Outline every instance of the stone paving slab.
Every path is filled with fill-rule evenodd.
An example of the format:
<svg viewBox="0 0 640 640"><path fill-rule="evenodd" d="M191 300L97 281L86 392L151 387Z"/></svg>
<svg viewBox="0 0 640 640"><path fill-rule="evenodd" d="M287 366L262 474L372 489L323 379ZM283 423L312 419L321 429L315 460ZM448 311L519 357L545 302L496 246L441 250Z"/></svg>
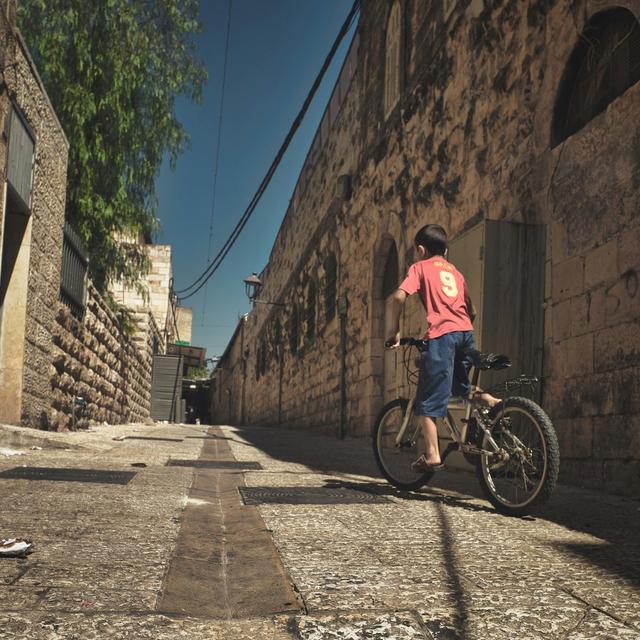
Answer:
<svg viewBox="0 0 640 640"><path fill-rule="evenodd" d="M471 639L569 639L640 638L640 502L560 486L550 504L524 520L498 515L481 497L474 477L459 473L438 473L434 485L415 493L398 492L381 479L374 465L369 442L263 428L224 427L213 439L205 427L172 425L121 425L87 433L55 434L55 446L30 451L18 458L0 457L0 471L20 465L137 471L128 486L2 479L3 507L0 513L0 534L35 538L36 550L27 560L0 559L0 638L33 639L91 638L272 640ZM249 566L261 556L248 544L255 533L270 534L288 578L295 586L304 610L231 620L158 613L158 601L171 561L178 553L219 567L222 557L216 550L225 538L220 514L211 509L208 520L197 513L213 504L226 507L224 525L238 537L226 552L244 555ZM237 489L240 480L248 487L336 489L368 492L386 499L385 503L331 504L263 504L245 508ZM218 441L230 447L225 459L260 462L263 470L223 471L225 482L213 482L194 468L165 466L168 459L199 459L204 444ZM178 532L188 509L194 514L190 543L182 548ZM256 509L263 523L253 528L242 524L243 509ZM241 575L237 586L250 598L254 582L251 574ZM135 434L159 439L113 441L113 437Z"/></svg>
<svg viewBox="0 0 640 640"><path fill-rule="evenodd" d="M355 441L337 442L330 439L287 432L246 428L228 429L230 446L238 460L250 455L264 466L265 472L247 472L247 486L345 486L386 495L390 504L326 505L267 504L259 506L266 524L271 530L286 567L299 590L311 617L322 618L323 611L338 611L337 615L372 620L376 611L410 612L420 624L399 633L438 638L538 638L597 637L638 637L637 616L640 612L639 574L634 572L640 557L639 541L628 535L629 529L639 524L638 503L560 486L553 504L521 520L500 515L480 497L472 475L438 473L436 486L411 494L394 491L379 480L366 443ZM329 637L361 637L356 625L346 626L332 617L333 623L310 626L310 632Z"/></svg>

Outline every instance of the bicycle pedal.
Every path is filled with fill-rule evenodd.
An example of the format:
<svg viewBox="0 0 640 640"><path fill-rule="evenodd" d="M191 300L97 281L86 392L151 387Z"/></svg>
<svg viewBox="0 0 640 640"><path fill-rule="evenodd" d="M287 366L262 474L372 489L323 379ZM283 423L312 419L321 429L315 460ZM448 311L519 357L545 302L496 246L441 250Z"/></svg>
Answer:
<svg viewBox="0 0 640 640"><path fill-rule="evenodd" d="M447 447L441 456L441 460L443 463L448 456L448 455L454 451L459 450L459 444L456 442L451 442Z"/></svg>

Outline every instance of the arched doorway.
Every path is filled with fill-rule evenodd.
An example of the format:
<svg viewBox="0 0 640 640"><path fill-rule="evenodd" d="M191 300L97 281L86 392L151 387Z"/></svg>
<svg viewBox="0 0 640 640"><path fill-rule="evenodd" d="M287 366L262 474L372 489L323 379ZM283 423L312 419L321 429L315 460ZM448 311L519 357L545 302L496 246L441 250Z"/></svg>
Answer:
<svg viewBox="0 0 640 640"><path fill-rule="evenodd" d="M397 350L384 350L384 344L389 298L397 288L399 283L399 265L397 245L392 237L384 236L375 252L374 259L372 321L372 368L377 390L374 391L372 413L375 415L385 403L397 397L398 391L398 368L400 364L400 356Z"/></svg>

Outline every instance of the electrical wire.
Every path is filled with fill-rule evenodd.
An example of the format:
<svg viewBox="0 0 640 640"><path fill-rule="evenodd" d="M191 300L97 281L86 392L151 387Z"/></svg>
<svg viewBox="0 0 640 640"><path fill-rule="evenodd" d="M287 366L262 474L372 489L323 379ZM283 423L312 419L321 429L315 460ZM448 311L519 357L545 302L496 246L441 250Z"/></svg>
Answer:
<svg viewBox="0 0 640 640"><path fill-rule="evenodd" d="M207 257L207 264L209 265L211 261L211 249L213 233L213 227L217 188L217 184L221 142L224 107L228 61L229 48L233 0L229 0L224 60L220 103L219 112L217 137L213 179L211 212L209 230ZM202 322L204 322L206 308L207 294L208 287L205 287L203 304L202 309Z"/></svg>
<svg viewBox="0 0 640 640"><path fill-rule="evenodd" d="M183 300L190 298L202 288L220 266L249 220L272 178L303 119L318 88L340 44L352 26L359 8L360 0L355 0L351 9L304 102L276 156L245 211L218 253L197 279L189 286L174 292Z"/></svg>

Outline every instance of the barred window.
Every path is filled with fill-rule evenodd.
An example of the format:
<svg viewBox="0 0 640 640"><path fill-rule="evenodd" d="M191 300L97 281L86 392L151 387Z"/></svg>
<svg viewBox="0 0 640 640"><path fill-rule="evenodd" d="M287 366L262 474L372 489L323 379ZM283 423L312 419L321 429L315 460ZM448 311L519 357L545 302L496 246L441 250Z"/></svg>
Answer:
<svg viewBox="0 0 640 640"><path fill-rule="evenodd" d="M402 32L401 28L402 16L400 3L396 0L391 8L387 24L385 50L385 70L384 93L384 109L385 117L388 116L397 103L400 96L401 82L401 38Z"/></svg>
<svg viewBox="0 0 640 640"><path fill-rule="evenodd" d="M392 243L389 248L385 264L383 278L383 297L385 299L395 291L399 285L398 256L395 243Z"/></svg>
<svg viewBox="0 0 640 640"><path fill-rule="evenodd" d="M306 336L307 340L311 341L315 338L316 326L316 286L314 281L310 280L307 287L306 314Z"/></svg>
<svg viewBox="0 0 640 640"><path fill-rule="evenodd" d="M325 279L324 295L325 311L325 320L327 323L331 321L335 315L337 291L337 262L334 254L330 254L326 259L324 263Z"/></svg>
<svg viewBox="0 0 640 640"><path fill-rule="evenodd" d="M578 131L640 79L640 26L634 14L623 8L615 8L595 14L586 25L568 61L561 83L556 102L552 128L552 146L555 146Z"/></svg>
<svg viewBox="0 0 640 640"><path fill-rule="evenodd" d="M296 355L298 350L299 334L299 318L298 307L294 304L291 314L289 330L289 339L291 354Z"/></svg>
<svg viewBox="0 0 640 640"><path fill-rule="evenodd" d="M89 257L80 238L65 220L64 229L62 263L61 268L60 299L78 318L84 314L86 304Z"/></svg>

